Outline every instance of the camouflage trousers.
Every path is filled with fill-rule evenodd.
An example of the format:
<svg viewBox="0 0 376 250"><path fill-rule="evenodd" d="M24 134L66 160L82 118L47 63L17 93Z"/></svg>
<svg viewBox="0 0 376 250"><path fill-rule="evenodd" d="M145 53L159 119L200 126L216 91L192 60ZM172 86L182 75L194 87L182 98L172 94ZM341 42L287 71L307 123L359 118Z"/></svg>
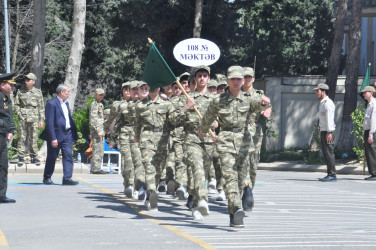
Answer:
<svg viewBox="0 0 376 250"><path fill-rule="evenodd" d="M213 162L213 154L214 144L201 143L187 142L186 146L187 158L187 164L190 169L188 171L188 177L193 178L187 182L193 184L193 191L191 185L188 190L191 190L193 196L194 206L196 206L198 201L202 199L208 201L207 192L206 179L205 177L209 175L209 171L211 166ZM191 175L189 171L193 174Z"/></svg>
<svg viewBox="0 0 376 250"><path fill-rule="evenodd" d="M256 179L257 171L257 166L259 162L260 158L260 154L263 137L263 133L261 125L257 123L251 130L250 133L252 137L253 145L250 149L250 151L246 158L245 163L247 167L247 175L246 179L244 183L245 186L249 185L252 189L254 188Z"/></svg>
<svg viewBox="0 0 376 250"><path fill-rule="evenodd" d="M188 184L187 173L187 167L185 163L184 162L185 159L184 154L183 145L181 141L175 141L173 142L175 165L175 180L177 184L178 185L182 185L186 188Z"/></svg>
<svg viewBox="0 0 376 250"><path fill-rule="evenodd" d="M175 151L173 146L173 142L170 135L169 139L168 148L168 152L166 162L166 181L174 180L175 178Z"/></svg>
<svg viewBox="0 0 376 250"><path fill-rule="evenodd" d="M38 122L28 122L19 120L17 131L18 135L18 142L17 146L18 156L21 157L25 157L26 155L25 148L25 144L28 136L29 142L30 156L33 158L37 156L38 152L38 148L37 144L38 138Z"/></svg>
<svg viewBox="0 0 376 250"><path fill-rule="evenodd" d="M142 187L146 187L145 180L145 172L144 167L142 163L141 151L140 150L139 143L134 142L133 138L130 141L130 147L131 153L134 169L134 175L135 189L138 190Z"/></svg>
<svg viewBox="0 0 376 250"><path fill-rule="evenodd" d="M240 189L241 183L240 174L246 171L246 167L244 163L244 159L246 158L246 154L241 153L237 154L233 153L222 152L218 155L220 155L220 159L222 168L222 172L224 183L224 188L228 201L228 210L229 214L234 214L238 208L242 208L241 199L241 193Z"/></svg>
<svg viewBox="0 0 376 250"><path fill-rule="evenodd" d="M133 186L134 186L134 167L132 159L131 150L130 140L129 133L126 133L122 132L119 134L120 150L122 158L122 165L121 169L123 178L124 179L123 183L124 187Z"/></svg>
<svg viewBox="0 0 376 250"><path fill-rule="evenodd" d="M214 148L213 153L213 162L214 174L215 178L213 178L217 180L217 190L223 190L223 180L221 167L219 155L217 150L215 146Z"/></svg>
<svg viewBox="0 0 376 250"><path fill-rule="evenodd" d="M91 160L91 170L92 172L96 172L100 170L101 169L102 161L104 153L104 137L93 136L94 133L95 135L95 132L92 132L91 134L93 142L93 150L92 152L93 156Z"/></svg>
<svg viewBox="0 0 376 250"><path fill-rule="evenodd" d="M163 176L163 163L165 163L166 156L167 152L167 147L166 149L167 144L165 141L166 137L165 133L159 132L145 131L141 131L140 146L142 161L145 171L145 176L146 188L149 190L156 190L156 180L160 181ZM168 133L167 136L168 139Z"/></svg>

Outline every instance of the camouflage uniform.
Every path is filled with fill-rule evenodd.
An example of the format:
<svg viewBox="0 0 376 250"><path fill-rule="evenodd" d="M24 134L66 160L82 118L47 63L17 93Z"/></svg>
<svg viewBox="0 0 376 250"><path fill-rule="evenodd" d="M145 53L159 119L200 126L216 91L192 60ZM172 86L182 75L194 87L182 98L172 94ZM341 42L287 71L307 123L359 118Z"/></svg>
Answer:
<svg viewBox="0 0 376 250"><path fill-rule="evenodd" d="M209 175L209 171L213 161L213 154L214 144L212 138L208 138L200 139L198 136L198 128L200 121L200 119L192 107L191 109L185 111L184 130L185 130L186 158L188 168L188 191L193 197L194 206L197 206L197 202L203 199L208 202L206 182L205 177ZM197 91L193 91L195 92L189 93L189 97L195 101L195 105L196 107L202 115L206 113L207 108L213 97L213 95L208 91L202 95ZM185 98L183 104L180 105L185 106ZM214 124L214 120L211 125L212 127ZM193 184L193 191L191 184Z"/></svg>
<svg viewBox="0 0 376 250"><path fill-rule="evenodd" d="M220 156L223 177L225 181L225 190L228 201L228 210L231 216L238 210L236 209L241 209L242 205L239 191L238 176L245 166L241 163L248 153L251 139L249 132L246 128L247 124L247 116L249 111L254 112L262 110L261 102L261 98L251 98L244 95L242 91L240 91L238 96L234 97L230 92L225 93L215 97L208 107L207 111L202 120L199 129L200 133L205 134L211 126L214 120L218 119L221 130L217 139L217 149Z"/></svg>
<svg viewBox="0 0 376 250"><path fill-rule="evenodd" d="M18 136L18 147L17 145L18 156L21 158L25 157L25 144L28 135L29 141L30 151L30 155L33 159L37 156L38 150L37 144L38 138L38 123L43 122L45 118L44 109L44 105L42 92L38 89L34 87L30 90L24 86L18 92L15 99L14 106L14 110L18 117L18 126L17 130Z"/></svg>
<svg viewBox="0 0 376 250"><path fill-rule="evenodd" d="M123 100L119 107L119 118L117 122L117 126L120 130L119 137L120 146L120 150L122 155L122 173L124 180L124 187L128 187L130 186L134 187L134 167L132 159L130 144L130 136L132 135L133 125L134 125L130 118L128 107L129 101Z"/></svg>
<svg viewBox="0 0 376 250"><path fill-rule="evenodd" d="M141 151L140 148L139 143L134 140L135 137L134 128L130 131L129 140L131 153L134 169L134 177L135 189L138 190L142 187L146 187L145 178L145 172L144 167L142 161ZM132 99L128 104L129 122L134 126L136 119L135 107L139 101L139 100L134 101ZM131 87L132 89L132 85L131 83Z"/></svg>
<svg viewBox="0 0 376 250"><path fill-rule="evenodd" d="M184 130L183 124L182 122L176 123L172 130L171 130L170 134L174 156L175 176L175 180L176 184L175 189L180 185L187 187L187 168L184 162L184 153L183 146L184 134L183 130ZM177 96L170 99L172 104L176 110L184 110L184 106L180 106L184 103L182 100L186 100L185 96Z"/></svg>
<svg viewBox="0 0 376 250"><path fill-rule="evenodd" d="M90 106L89 119L89 124L90 134L93 141L93 156L91 160L91 172L93 173L97 172L101 170L102 161L104 153L104 126L103 128L104 120L104 107L102 103L97 101L93 101ZM103 136L99 138L98 133L102 132Z"/></svg>
<svg viewBox="0 0 376 250"><path fill-rule="evenodd" d="M245 173L241 173L241 183L245 186L249 186L253 189L255 185L256 176L257 172L257 165L260 159L260 151L262 142L263 134L262 127L259 121L261 114L254 112L250 112L247 119L248 123L247 129L248 129L252 139L252 144L250 148L249 153L244 163L247 165L247 170ZM259 90L255 90L254 87L250 93L244 93L244 95L248 96L253 99L263 97L263 91Z"/></svg>
<svg viewBox="0 0 376 250"><path fill-rule="evenodd" d="M162 175L162 169L161 162L166 158L169 133L166 129L167 123L167 118L172 112L173 108L171 103L162 99L159 95L153 102L150 97L148 97L137 103L135 109L136 117L136 121L134 129L135 133L135 139L139 141L143 163L145 170L146 178L146 184L148 191L156 191L156 179L158 182Z"/></svg>
<svg viewBox="0 0 376 250"><path fill-rule="evenodd" d="M104 122L103 126L107 136L107 140L108 144L114 146L119 143L119 130L116 125L117 125L117 122L119 114L119 107L122 101L114 101L110 110L110 113L108 119L104 121ZM113 125L113 129L111 129L112 127Z"/></svg>

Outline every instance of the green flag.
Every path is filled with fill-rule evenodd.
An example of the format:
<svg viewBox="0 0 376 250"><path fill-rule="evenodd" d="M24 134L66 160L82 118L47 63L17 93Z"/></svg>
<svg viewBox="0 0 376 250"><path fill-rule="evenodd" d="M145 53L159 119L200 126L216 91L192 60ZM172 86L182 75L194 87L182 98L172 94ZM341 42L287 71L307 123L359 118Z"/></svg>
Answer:
<svg viewBox="0 0 376 250"><path fill-rule="evenodd" d="M362 85L360 89L361 92L365 87L370 85L370 74L371 64L369 64L367 68L367 69Z"/></svg>
<svg viewBox="0 0 376 250"><path fill-rule="evenodd" d="M151 47L150 47L148 55L146 59L144 72L142 77L142 81L146 82L150 87L151 92L157 88L170 84L176 81L176 77L170 68L165 61L153 42L151 42Z"/></svg>

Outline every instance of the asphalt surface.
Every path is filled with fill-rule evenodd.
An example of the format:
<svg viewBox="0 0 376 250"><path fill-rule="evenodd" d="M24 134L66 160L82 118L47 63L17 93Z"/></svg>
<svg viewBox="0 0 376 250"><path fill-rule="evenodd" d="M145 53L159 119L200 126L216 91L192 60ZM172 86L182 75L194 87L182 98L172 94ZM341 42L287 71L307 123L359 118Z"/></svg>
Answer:
<svg viewBox="0 0 376 250"><path fill-rule="evenodd" d="M198 249L206 248L265 249L375 249L376 198L375 189L376 182L365 181L362 175L337 175L338 181L334 183L321 183L317 179L326 175L322 173L311 172L265 171L259 170L254 194L256 203L254 210L246 215L244 228L236 229L229 226L229 217L227 213L227 202L215 202L216 195L209 195L210 214L201 222L193 221L184 201L177 200L166 194L160 194L159 211L153 212L146 211L142 202L124 198L121 174L105 175L75 174L74 178L81 182L78 186L61 186L61 174L55 174L52 179L57 185L42 185L42 174L21 173L9 175L8 196L17 200L16 204L0 204L0 248L21 249Z"/></svg>

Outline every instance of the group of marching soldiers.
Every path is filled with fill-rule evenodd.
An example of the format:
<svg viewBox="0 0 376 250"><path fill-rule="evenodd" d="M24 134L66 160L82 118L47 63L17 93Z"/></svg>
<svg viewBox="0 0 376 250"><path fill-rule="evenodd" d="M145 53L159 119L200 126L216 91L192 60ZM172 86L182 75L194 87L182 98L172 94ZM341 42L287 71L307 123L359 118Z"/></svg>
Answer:
<svg viewBox="0 0 376 250"><path fill-rule="evenodd" d="M260 150L263 133L259 120L260 116L269 117L271 113L270 100L260 91L253 88L255 77L254 70L248 67L232 66L228 68L227 77L216 74L216 80L210 80L210 69L207 65L194 68L193 76L186 72L180 75L177 81L165 87L152 89L145 81L130 81L122 84L123 100L114 102L107 119L104 118L104 108L101 102L104 95L103 89L96 89L95 99L90 108L90 131L93 142L93 155L91 172L96 175L105 173L100 168L103 155L104 136L112 135L110 144L118 144L122 157L121 169L124 180L124 193L129 198L143 200L148 210L158 210L158 192L165 192L187 201L186 205L192 212L193 220L203 220L203 216L209 216L208 193L218 193L217 200L222 201L227 200L231 227L244 227L245 211L251 211L253 206L253 197L252 190L255 184L257 166L260 156Z"/></svg>

